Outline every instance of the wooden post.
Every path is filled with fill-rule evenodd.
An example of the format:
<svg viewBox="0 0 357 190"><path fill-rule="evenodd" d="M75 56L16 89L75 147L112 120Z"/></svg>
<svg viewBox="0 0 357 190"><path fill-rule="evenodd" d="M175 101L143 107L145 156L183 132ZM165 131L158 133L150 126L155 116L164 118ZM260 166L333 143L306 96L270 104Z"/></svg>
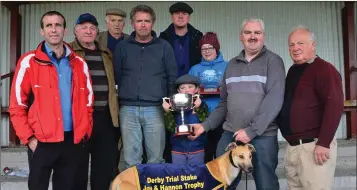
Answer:
<svg viewBox="0 0 357 190"><path fill-rule="evenodd" d="M356 46L356 31L354 17L354 2L345 2L345 6L342 10L342 20L343 38L344 60L345 82L345 94L346 100L357 100L357 78L356 51L357 53ZM357 109L353 109L346 111L347 131L347 138L355 138L357 133Z"/></svg>
<svg viewBox="0 0 357 190"><path fill-rule="evenodd" d="M21 16L19 13L19 8L20 2L1 2L2 4L3 5L7 7L10 11L10 64L10 73L12 73L15 71L17 62L21 55ZM16 145L20 144L20 142L16 135L11 123L10 121L10 126L9 128L10 134L9 140L10 138L10 144ZM10 80L10 84L12 84L13 79L13 75L11 75Z"/></svg>

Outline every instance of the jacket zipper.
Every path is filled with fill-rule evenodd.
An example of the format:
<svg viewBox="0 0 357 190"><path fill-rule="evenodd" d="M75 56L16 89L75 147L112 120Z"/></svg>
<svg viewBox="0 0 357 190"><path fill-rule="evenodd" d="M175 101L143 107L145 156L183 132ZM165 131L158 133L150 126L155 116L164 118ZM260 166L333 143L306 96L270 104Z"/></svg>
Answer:
<svg viewBox="0 0 357 190"><path fill-rule="evenodd" d="M139 101L139 97L140 99L139 94L140 89L141 77L143 68L144 60L144 46L142 46L141 51L141 60L140 73L138 81L138 85L137 90L138 90L137 95L137 101Z"/></svg>

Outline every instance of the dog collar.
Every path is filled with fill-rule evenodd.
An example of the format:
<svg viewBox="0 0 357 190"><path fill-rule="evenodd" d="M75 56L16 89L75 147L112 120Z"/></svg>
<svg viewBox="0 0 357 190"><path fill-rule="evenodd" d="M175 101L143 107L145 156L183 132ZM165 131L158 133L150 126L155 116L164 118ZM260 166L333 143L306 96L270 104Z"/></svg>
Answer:
<svg viewBox="0 0 357 190"><path fill-rule="evenodd" d="M232 156L232 151L230 151L229 156L230 163L234 166L232 167L239 168L239 167L234 164Z"/></svg>

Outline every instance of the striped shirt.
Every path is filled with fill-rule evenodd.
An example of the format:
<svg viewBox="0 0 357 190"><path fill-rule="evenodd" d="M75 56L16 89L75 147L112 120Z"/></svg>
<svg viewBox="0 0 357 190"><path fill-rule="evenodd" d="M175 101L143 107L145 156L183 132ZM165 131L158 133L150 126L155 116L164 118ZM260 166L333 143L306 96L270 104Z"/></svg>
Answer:
<svg viewBox="0 0 357 190"><path fill-rule="evenodd" d="M84 59L86 60L92 79L92 83L94 94L94 110L97 111L106 111L108 108L108 82L105 70L104 65L101 54L101 52L97 46L96 50L92 50L82 47L85 53L85 55Z"/></svg>

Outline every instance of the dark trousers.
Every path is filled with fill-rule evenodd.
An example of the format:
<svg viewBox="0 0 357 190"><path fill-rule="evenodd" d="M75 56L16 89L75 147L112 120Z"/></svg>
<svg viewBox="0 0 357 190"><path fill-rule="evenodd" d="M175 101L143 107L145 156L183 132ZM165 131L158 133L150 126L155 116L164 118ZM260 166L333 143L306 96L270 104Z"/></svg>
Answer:
<svg viewBox="0 0 357 190"><path fill-rule="evenodd" d="M205 146L205 163L210 161L216 158L216 151L218 143L221 137L223 132L223 128L221 126L213 130L208 131L207 136L207 142Z"/></svg>
<svg viewBox="0 0 357 190"><path fill-rule="evenodd" d="M29 174L28 184L29 190L48 190L51 173L53 170L52 180L53 190L72 190L74 183L74 177L79 160L79 155L83 152L83 148L82 144L75 145L73 142L73 132L65 132L64 137L64 142L54 143L44 143L38 142L37 148L33 153L31 149L28 149L28 156L30 173Z"/></svg>
<svg viewBox="0 0 357 190"><path fill-rule="evenodd" d="M166 127L165 129L165 134L166 142L165 140L166 144L165 145L163 158L164 158L166 163L172 163L172 155L171 150L172 152L171 137L171 133Z"/></svg>
<svg viewBox="0 0 357 190"><path fill-rule="evenodd" d="M93 132L91 137L89 141L86 145L86 149L87 151L82 154L81 159L81 163L78 165L79 169L76 175L76 182L74 190L87 190L88 180L89 158L89 154L91 155L90 174L90 182L91 190L105 190L109 189L110 184L113 179L118 175L118 166L117 161L119 157L118 143L117 138L118 132L117 128L114 128L112 122L111 117L109 111L99 112L95 111L93 115Z"/></svg>

